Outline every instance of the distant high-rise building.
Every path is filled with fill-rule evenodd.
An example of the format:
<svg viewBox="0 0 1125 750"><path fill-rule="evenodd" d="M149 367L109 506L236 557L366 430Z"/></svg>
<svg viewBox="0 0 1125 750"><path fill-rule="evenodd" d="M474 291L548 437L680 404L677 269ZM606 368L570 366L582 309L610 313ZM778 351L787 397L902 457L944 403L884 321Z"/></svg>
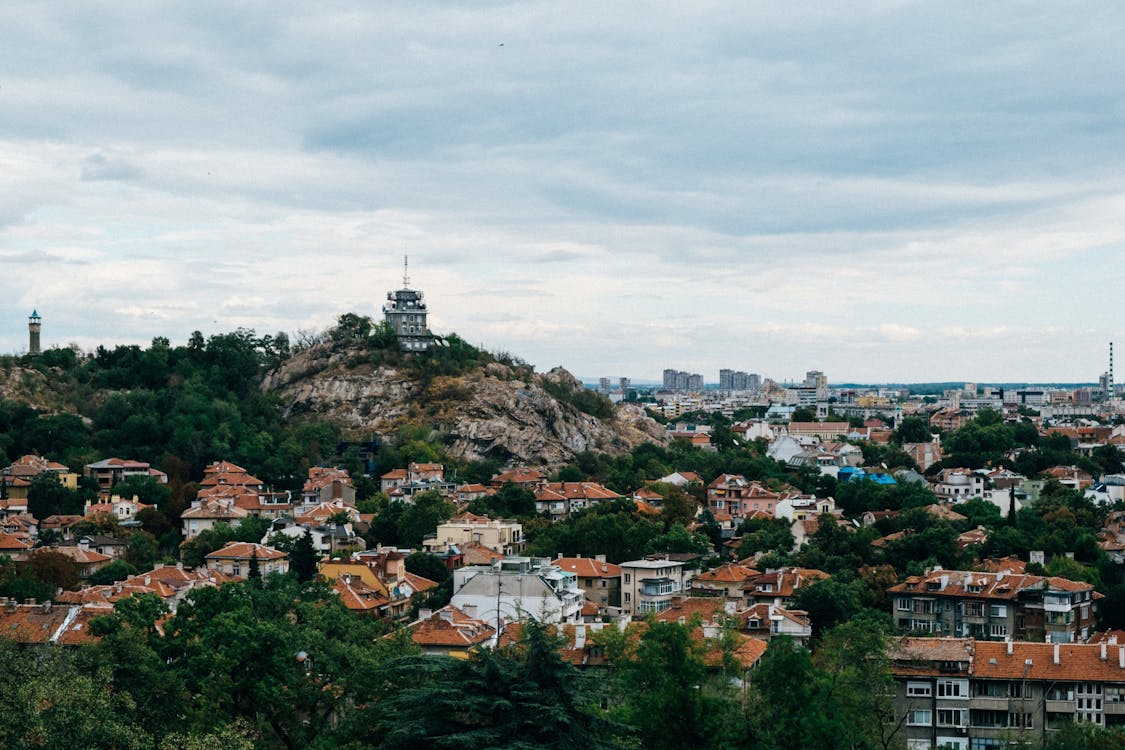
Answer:
<svg viewBox="0 0 1125 750"><path fill-rule="evenodd" d="M619 377L619 388L622 393L626 393L629 389L631 385L631 380L627 377Z"/></svg>
<svg viewBox="0 0 1125 750"><path fill-rule="evenodd" d="M38 355L41 351L40 337L41 329L41 318L35 309L29 318L28 329L29 327L29 344L28 353L32 355Z"/></svg>
<svg viewBox="0 0 1125 750"><path fill-rule="evenodd" d="M663 386L665 390L694 391L703 391L703 378L701 374L694 374L683 371L678 371L671 369L665 369L663 376Z"/></svg>
<svg viewBox="0 0 1125 750"><path fill-rule="evenodd" d="M601 377L599 380L599 386L598 390L600 394L604 395L608 395L610 391L610 387L611 379L608 377Z"/></svg>
<svg viewBox="0 0 1125 750"><path fill-rule="evenodd" d="M734 371L727 369L720 369L719 374L719 386L720 390L733 390L734 388L733 382L734 376Z"/></svg>

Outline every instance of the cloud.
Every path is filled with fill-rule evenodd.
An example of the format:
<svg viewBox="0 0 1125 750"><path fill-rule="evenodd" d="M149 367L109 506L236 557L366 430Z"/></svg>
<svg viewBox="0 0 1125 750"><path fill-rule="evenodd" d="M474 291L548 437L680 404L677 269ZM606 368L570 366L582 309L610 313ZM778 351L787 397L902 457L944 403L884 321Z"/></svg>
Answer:
<svg viewBox="0 0 1125 750"><path fill-rule="evenodd" d="M28 304L44 313L44 341L136 342L248 326L270 331L324 326L348 309L377 316L386 291L401 283L401 255L410 252L412 284L425 291L435 320L475 341L580 372L655 377L669 364L715 376L720 365L795 376L814 368L847 379L932 380L937 372L1012 379L1094 379L1105 343L1118 329L1115 292L1125 280L1123 141L1120 11L1099 2L1033 9L1014 4L876 2L848 8L701 1L682 8L550 2L372 6L343 0L320 7L204 2L187 6L115 7L92 3L12 2L0 7L6 42L0 49L0 300L0 350L20 349Z"/></svg>

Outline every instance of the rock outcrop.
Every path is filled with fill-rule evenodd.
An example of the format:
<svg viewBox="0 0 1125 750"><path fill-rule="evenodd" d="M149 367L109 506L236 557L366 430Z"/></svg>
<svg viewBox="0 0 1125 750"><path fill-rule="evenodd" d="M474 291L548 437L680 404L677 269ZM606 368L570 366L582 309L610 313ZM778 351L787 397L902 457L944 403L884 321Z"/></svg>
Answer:
<svg viewBox="0 0 1125 750"><path fill-rule="evenodd" d="M410 368L371 365L361 351L322 345L299 354L265 376L261 389L279 395L289 416L312 415L337 422L347 436L358 439L389 438L404 424L425 424L441 432L449 455L468 460L494 459L509 463L562 464L586 449L612 453L626 452L645 442L662 442L666 439L660 426L635 405L618 405L607 419L598 419L549 393L583 388L581 383L562 367L542 374L493 362L466 374L422 379L410 374Z"/></svg>

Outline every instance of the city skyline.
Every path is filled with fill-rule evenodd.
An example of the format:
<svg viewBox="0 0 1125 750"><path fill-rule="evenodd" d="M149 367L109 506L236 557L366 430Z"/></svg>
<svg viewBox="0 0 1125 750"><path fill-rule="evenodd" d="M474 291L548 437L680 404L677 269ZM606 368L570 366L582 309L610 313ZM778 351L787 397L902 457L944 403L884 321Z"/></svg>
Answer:
<svg viewBox="0 0 1125 750"><path fill-rule="evenodd" d="M260 333L328 328L345 311L379 317L386 291L400 288L402 253L410 252L412 285L428 297L430 329L520 356L544 371L558 364L583 377L620 376L658 382L665 366L712 377L726 366L785 380L819 367L835 382L1094 382L1106 368L1108 342L1120 339L1118 291L1125 280L1125 196L1120 33L1125 11L1106 2L1029 9L1013 3L924 6L880 2L845 8L704 3L683 9L544 4L378 8L343 1L326 8L131 7L14 2L0 9L0 169L0 352L25 351L30 311L43 315L42 345L109 346L252 327Z"/></svg>

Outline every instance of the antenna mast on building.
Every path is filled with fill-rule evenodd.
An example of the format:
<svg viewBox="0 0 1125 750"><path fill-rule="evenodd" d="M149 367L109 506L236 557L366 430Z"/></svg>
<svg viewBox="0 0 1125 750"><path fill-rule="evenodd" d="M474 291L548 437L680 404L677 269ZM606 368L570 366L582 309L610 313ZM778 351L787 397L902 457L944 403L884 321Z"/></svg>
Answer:
<svg viewBox="0 0 1125 750"><path fill-rule="evenodd" d="M1113 398L1114 392L1113 358L1113 344L1112 340L1109 344L1109 363L1107 375L1108 375L1107 382L1107 394L1108 398Z"/></svg>
<svg viewBox="0 0 1125 750"><path fill-rule="evenodd" d="M409 288L408 261L408 253L404 251L404 269L403 284L404 288Z"/></svg>

